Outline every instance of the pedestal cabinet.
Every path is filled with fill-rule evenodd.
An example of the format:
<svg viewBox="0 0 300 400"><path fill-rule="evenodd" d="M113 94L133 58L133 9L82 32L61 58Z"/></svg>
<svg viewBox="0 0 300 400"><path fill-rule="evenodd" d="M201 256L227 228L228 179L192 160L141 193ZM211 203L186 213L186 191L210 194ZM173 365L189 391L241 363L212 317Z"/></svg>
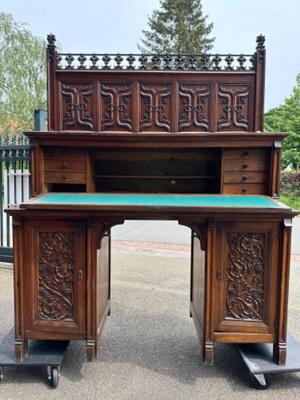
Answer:
<svg viewBox="0 0 300 400"><path fill-rule="evenodd" d="M274 360L279 363L284 363L286 356L286 340L288 291L291 220L287 219L280 221L260 221L254 222L237 216L237 221L227 220L209 221L207 231L204 225L199 225L192 235L191 310L199 336L203 343L204 359L211 364L213 360L213 346L214 342L227 343L274 343Z"/></svg>
<svg viewBox="0 0 300 400"><path fill-rule="evenodd" d="M23 357L26 352L28 339L86 340L89 358L94 358L100 333L109 310L110 286L110 230L103 224L88 220L52 218L48 218L30 219L22 218L14 221L14 239L18 249L18 255L15 259L16 332L16 348L19 358Z"/></svg>
<svg viewBox="0 0 300 400"><path fill-rule="evenodd" d="M43 223L39 221L26 221L23 228L24 242L24 265L28 266L24 272L24 290L26 294L24 322L25 334L32 337L41 335L45 338L52 338L54 333L57 338L63 338L70 335L75 338L82 338L86 330L86 282L87 277L86 258L86 224L81 221L47 221Z"/></svg>

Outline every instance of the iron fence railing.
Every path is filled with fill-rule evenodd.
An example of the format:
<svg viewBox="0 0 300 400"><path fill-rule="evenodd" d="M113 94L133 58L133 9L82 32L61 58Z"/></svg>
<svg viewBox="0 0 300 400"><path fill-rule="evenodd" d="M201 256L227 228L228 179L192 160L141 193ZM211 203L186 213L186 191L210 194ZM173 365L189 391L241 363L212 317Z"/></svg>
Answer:
<svg viewBox="0 0 300 400"><path fill-rule="evenodd" d="M10 206L19 204L30 197L30 164L29 144L27 138L22 134L0 132L0 262L12 262L12 249L13 245L12 234L12 220L4 210ZM35 124L35 130L45 130L47 114L45 110L35 110L34 116Z"/></svg>
<svg viewBox="0 0 300 400"><path fill-rule="evenodd" d="M12 231L11 218L3 211L9 206L18 204L29 198L30 194L29 174L29 147L27 139L23 136L10 136L2 134L0 138L0 261L11 262L12 254Z"/></svg>

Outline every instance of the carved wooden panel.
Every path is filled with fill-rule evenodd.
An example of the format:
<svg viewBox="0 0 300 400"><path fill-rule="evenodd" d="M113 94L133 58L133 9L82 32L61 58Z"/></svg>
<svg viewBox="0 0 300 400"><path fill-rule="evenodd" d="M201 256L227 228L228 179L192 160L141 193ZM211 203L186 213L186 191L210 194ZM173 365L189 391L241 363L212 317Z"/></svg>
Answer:
<svg viewBox="0 0 300 400"><path fill-rule="evenodd" d="M179 110L179 131L209 131L209 114L210 88L208 84L189 84L181 83L179 86L179 102L178 106Z"/></svg>
<svg viewBox="0 0 300 400"><path fill-rule="evenodd" d="M69 130L93 130L95 129L93 117L93 104L94 100L93 95L93 85L88 83L81 84L75 83L61 83L62 112L62 129Z"/></svg>
<svg viewBox="0 0 300 400"><path fill-rule="evenodd" d="M23 257L26 270L24 277L24 282L26 289L26 297L24 322L27 332L40 332L45 339L52 333L63 339L72 333L78 337L84 334L86 327L86 226L83 221L75 221L61 220L50 215L48 219L29 219L25 222L24 237L25 244Z"/></svg>
<svg viewBox="0 0 300 400"><path fill-rule="evenodd" d="M117 131L132 131L132 84L106 83L101 83L101 130L104 131L116 130Z"/></svg>
<svg viewBox="0 0 300 400"><path fill-rule="evenodd" d="M163 83L141 83L140 86L140 131L171 131L171 85Z"/></svg>
<svg viewBox="0 0 300 400"><path fill-rule="evenodd" d="M227 280L226 303L226 318L240 320L255 320L264 321L264 296L265 284L264 280L266 265L266 234L262 233L249 233L239 232L237 233L227 232L227 240L228 252L226 276Z"/></svg>
<svg viewBox="0 0 300 400"><path fill-rule="evenodd" d="M44 320L74 320L74 280L75 262L74 258L75 252L75 232L39 232L38 237L38 290L37 294L38 300L38 314L37 319Z"/></svg>
<svg viewBox="0 0 300 400"><path fill-rule="evenodd" d="M249 120L250 102L249 97L250 89L248 84L220 84L218 88L218 116L217 127L218 131L233 131L237 130L240 131L242 130L247 131L251 129Z"/></svg>

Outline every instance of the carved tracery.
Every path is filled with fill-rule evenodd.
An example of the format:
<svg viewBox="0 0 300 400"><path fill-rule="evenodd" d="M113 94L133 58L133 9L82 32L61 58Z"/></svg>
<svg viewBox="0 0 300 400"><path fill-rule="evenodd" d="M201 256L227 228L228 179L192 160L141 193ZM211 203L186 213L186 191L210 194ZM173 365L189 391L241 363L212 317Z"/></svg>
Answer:
<svg viewBox="0 0 300 400"><path fill-rule="evenodd" d="M131 105L132 93L132 84L127 84L106 83L101 85L101 97L102 101L101 105L102 111L101 126L101 130L122 130L131 131L132 129L131 111L132 107Z"/></svg>
<svg viewBox="0 0 300 400"><path fill-rule="evenodd" d="M140 88L141 104L141 112L140 121L141 131L171 131L171 86L168 84L141 84Z"/></svg>
<svg viewBox="0 0 300 400"><path fill-rule="evenodd" d="M266 239L265 234L259 233L227 233L227 244L229 249L227 263L227 290L226 295L227 313L227 318L241 320L263 320L264 316L264 278L266 262Z"/></svg>
<svg viewBox="0 0 300 400"><path fill-rule="evenodd" d="M73 320L74 296L74 279L75 261L74 257L75 247L75 234L71 232L39 232L38 263L38 314L37 318L41 320Z"/></svg>
<svg viewBox="0 0 300 400"><path fill-rule="evenodd" d="M242 130L249 131L249 122L248 118L249 106L249 86L241 84L235 85L229 84L231 85L220 85L218 93L218 115L219 113L218 122L218 130Z"/></svg>
<svg viewBox="0 0 300 400"><path fill-rule="evenodd" d="M93 89L92 84L62 84L61 92L63 101L63 117L62 115L63 123L63 129L81 129L94 130L94 125L92 111L93 101L92 103Z"/></svg>
<svg viewBox="0 0 300 400"><path fill-rule="evenodd" d="M180 84L179 89L179 130L182 131L191 130L195 130L208 131L209 117L208 112L209 114L209 85L193 84Z"/></svg>

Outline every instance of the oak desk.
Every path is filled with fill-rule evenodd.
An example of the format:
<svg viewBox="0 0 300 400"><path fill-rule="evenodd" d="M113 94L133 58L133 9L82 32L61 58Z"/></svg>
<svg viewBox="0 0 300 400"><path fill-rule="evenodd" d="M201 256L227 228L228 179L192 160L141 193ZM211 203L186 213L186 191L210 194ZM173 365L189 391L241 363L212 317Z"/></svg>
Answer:
<svg viewBox="0 0 300 400"><path fill-rule="evenodd" d="M265 38L260 34L254 54L166 54L162 55L57 53L55 35L49 34L47 50L48 72L48 132L24 132L30 141L32 200L7 211L13 216L14 237L15 345L17 358L25 357L28 339L86 340L88 360L94 359L103 326L110 309L110 228L129 219L174 219L192 229L191 284L190 310L200 338L205 362L212 364L214 343L246 343L257 342L274 344L274 361L285 364L291 230L293 211L277 202L280 188L280 162L282 141L287 134L263 132L265 61Z"/></svg>

